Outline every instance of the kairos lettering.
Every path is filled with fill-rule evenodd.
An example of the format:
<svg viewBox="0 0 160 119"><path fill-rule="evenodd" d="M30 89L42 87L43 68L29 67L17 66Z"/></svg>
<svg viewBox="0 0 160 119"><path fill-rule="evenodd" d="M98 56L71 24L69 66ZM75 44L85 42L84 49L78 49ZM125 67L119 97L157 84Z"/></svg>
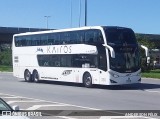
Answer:
<svg viewBox="0 0 160 119"><path fill-rule="evenodd" d="M68 54L66 53L72 53L72 49L71 48L73 47L69 46L65 46L67 45L63 46L48 46L47 49L47 53L54 53L59 54L64 53Z"/></svg>

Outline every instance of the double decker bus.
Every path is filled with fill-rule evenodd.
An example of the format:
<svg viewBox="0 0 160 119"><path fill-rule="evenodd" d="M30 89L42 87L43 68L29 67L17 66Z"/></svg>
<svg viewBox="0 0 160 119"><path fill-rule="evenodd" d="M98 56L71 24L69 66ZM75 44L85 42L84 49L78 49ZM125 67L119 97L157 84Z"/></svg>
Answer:
<svg viewBox="0 0 160 119"><path fill-rule="evenodd" d="M94 84L105 85L117 85L137 83L141 82L141 74L140 61L139 46L135 37L133 30L129 28L113 26L94 26L90 27L86 27L58 30L53 30L15 34L13 37L12 52L13 58L13 76L20 78L24 78L26 82L38 82L41 80L47 80L79 83L83 83L85 87L90 87Z"/></svg>

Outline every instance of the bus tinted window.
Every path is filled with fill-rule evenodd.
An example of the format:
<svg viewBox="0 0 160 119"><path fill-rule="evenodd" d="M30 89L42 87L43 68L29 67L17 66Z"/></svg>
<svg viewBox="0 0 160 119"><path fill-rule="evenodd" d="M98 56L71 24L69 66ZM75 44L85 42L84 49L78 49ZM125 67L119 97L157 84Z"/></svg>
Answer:
<svg viewBox="0 0 160 119"><path fill-rule="evenodd" d="M89 67L92 68L96 68L98 66L98 62L97 57L96 55L74 55L73 58L73 67L83 67L84 64L89 64Z"/></svg>
<svg viewBox="0 0 160 119"><path fill-rule="evenodd" d="M85 40L84 31L77 31L77 43L81 44L85 42Z"/></svg>
<svg viewBox="0 0 160 119"><path fill-rule="evenodd" d="M53 45L55 41L54 34L49 34L48 37L48 45Z"/></svg>
<svg viewBox="0 0 160 119"><path fill-rule="evenodd" d="M35 46L40 45L40 35L33 35L31 36L32 42L32 46Z"/></svg>
<svg viewBox="0 0 160 119"><path fill-rule="evenodd" d="M60 33L55 33L54 35L53 33L54 44L52 45L57 45L61 44Z"/></svg>
<svg viewBox="0 0 160 119"><path fill-rule="evenodd" d="M76 44L78 41L78 32L76 31L72 31L70 34L70 44Z"/></svg>
<svg viewBox="0 0 160 119"><path fill-rule="evenodd" d="M40 37L40 45L48 45L48 34L42 34Z"/></svg>
<svg viewBox="0 0 160 119"><path fill-rule="evenodd" d="M73 31L71 32L70 33L70 44L79 44L84 43L84 32L82 31Z"/></svg>
<svg viewBox="0 0 160 119"><path fill-rule="evenodd" d="M59 67L60 65L60 57L56 57L53 55L38 55L37 57L39 66L48 67Z"/></svg>
<svg viewBox="0 0 160 119"><path fill-rule="evenodd" d="M46 67L71 67L72 66L71 63L71 55L38 55L37 57L39 66Z"/></svg>
<svg viewBox="0 0 160 119"><path fill-rule="evenodd" d="M84 43L91 44L102 44L104 43L101 31L99 30L80 30L78 31L63 32L57 33L51 33L41 34L31 35L21 36L15 37L15 43L16 47L32 46L49 45L55 45L72 44L80 44Z"/></svg>
<svg viewBox="0 0 160 119"><path fill-rule="evenodd" d="M70 31L72 32L67 32L61 33L61 44L79 44L84 43L84 32L82 31Z"/></svg>
<svg viewBox="0 0 160 119"><path fill-rule="evenodd" d="M71 55L61 55L61 57L60 61L61 67L72 67L71 59Z"/></svg>
<svg viewBox="0 0 160 119"><path fill-rule="evenodd" d="M28 44L27 39L26 37L23 37L20 39L21 43L20 41L20 46L26 46Z"/></svg>
<svg viewBox="0 0 160 119"><path fill-rule="evenodd" d="M101 31L99 30L87 30L85 33L85 43L92 44L98 44L96 43L100 44L103 44L104 43Z"/></svg>
<svg viewBox="0 0 160 119"><path fill-rule="evenodd" d="M20 47L21 43L21 38L17 37L15 39L15 45L16 47Z"/></svg>
<svg viewBox="0 0 160 119"><path fill-rule="evenodd" d="M85 64L89 64L89 67L92 68L97 68L98 66L98 60L97 55L38 55L37 57L39 66L46 67L75 67L80 68Z"/></svg>
<svg viewBox="0 0 160 119"><path fill-rule="evenodd" d="M123 28L118 28L120 29L116 28L118 29L114 28L110 28L109 30L109 28L105 30L107 39L107 43L110 44L117 44L121 45L126 44L135 44L136 42L135 34L134 33L131 29Z"/></svg>
<svg viewBox="0 0 160 119"><path fill-rule="evenodd" d="M70 37L70 32L63 32L65 33L61 33L61 43L64 44L70 44L70 39L71 35Z"/></svg>

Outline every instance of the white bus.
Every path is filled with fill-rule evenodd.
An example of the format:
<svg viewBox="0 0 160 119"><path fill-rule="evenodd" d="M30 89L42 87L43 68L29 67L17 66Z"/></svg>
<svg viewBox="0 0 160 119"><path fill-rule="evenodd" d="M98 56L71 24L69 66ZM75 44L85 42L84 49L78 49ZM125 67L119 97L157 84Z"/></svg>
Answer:
<svg viewBox="0 0 160 119"><path fill-rule="evenodd" d="M141 78L140 73L141 73L139 47L134 33L132 29L128 28L112 26L95 26L91 27L87 27L77 28L58 30L54 30L16 34L13 37L13 73L14 77L23 78L28 82L38 82L41 80L49 80L67 82L83 83L85 87L90 87L94 84L107 85L117 85L137 83L141 82Z"/></svg>

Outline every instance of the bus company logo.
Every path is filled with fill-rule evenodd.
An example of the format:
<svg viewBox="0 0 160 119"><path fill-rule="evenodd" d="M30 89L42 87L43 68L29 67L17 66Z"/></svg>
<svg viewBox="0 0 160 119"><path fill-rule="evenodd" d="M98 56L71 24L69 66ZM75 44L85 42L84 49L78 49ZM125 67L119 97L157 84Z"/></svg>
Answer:
<svg viewBox="0 0 160 119"><path fill-rule="evenodd" d="M93 50L89 50L85 52L89 53L95 53L97 51Z"/></svg>
<svg viewBox="0 0 160 119"><path fill-rule="evenodd" d="M55 46L51 47L53 46L48 46L47 49L47 53L67 53L65 54L69 53L72 53L72 46L63 45L65 46L61 45L63 46Z"/></svg>
<svg viewBox="0 0 160 119"><path fill-rule="evenodd" d="M66 76L70 74L71 74L72 70L66 70L64 71L63 71L62 75Z"/></svg>
<svg viewBox="0 0 160 119"><path fill-rule="evenodd" d="M43 49L41 48L37 48L37 51L35 52L42 52L43 54Z"/></svg>

